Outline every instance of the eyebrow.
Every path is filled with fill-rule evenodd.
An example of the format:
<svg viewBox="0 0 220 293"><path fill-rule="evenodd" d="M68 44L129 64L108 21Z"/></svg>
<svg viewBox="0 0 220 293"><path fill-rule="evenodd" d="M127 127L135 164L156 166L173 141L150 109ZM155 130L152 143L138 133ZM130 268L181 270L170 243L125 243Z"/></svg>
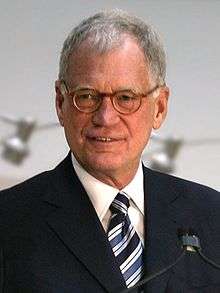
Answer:
<svg viewBox="0 0 220 293"><path fill-rule="evenodd" d="M82 86L78 85L80 86L76 86L73 90L73 91L80 90L89 90L87 89L96 90L94 88L88 85Z"/></svg>
<svg viewBox="0 0 220 293"><path fill-rule="evenodd" d="M82 85L84 86L79 85L75 87L72 91L83 90L92 90L98 92L102 94L113 94L119 92L130 92L137 95L142 94L142 93L137 91L137 90L129 88L126 88L122 87L115 91L110 93L108 92L102 92L98 90L91 86L87 85Z"/></svg>

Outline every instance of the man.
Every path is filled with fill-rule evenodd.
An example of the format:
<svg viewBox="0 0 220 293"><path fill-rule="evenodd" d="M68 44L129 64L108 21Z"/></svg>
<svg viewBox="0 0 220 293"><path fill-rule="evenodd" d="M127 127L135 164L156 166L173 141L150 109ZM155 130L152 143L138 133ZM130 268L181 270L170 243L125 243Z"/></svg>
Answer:
<svg viewBox="0 0 220 293"><path fill-rule="evenodd" d="M219 215L220 201L218 192L200 185L147 169L141 162L141 154L149 139L152 129L158 129L166 117L169 90L165 83L165 54L159 38L152 28L140 20L119 11L112 11L97 14L81 22L70 34L64 43L61 55L59 78L56 82L56 107L59 120L64 129L71 152L54 170L46 172L1 193L0 205L1 273L1 292L119 292L127 287L131 288L145 277L165 267L175 261L181 253L181 244L178 237L178 228L194 229L199 237L205 254L220 264L220 219ZM208 292L220 292L220 271L201 260L196 253L190 252L171 270L146 284L142 289L149 293Z"/></svg>

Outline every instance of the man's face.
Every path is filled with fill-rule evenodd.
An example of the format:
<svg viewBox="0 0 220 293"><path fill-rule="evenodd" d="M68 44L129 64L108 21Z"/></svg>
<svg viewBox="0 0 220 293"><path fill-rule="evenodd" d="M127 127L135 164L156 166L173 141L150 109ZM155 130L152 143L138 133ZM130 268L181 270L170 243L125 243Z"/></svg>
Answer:
<svg viewBox="0 0 220 293"><path fill-rule="evenodd" d="M157 97L149 96L142 99L141 107L134 113L127 115L121 114L115 110L108 94L123 90L130 90L136 93L146 93L154 86L149 84L149 77L145 59L143 53L134 40L127 37L120 47L103 54L98 54L91 50L86 43L82 44L79 50L71 55L69 62L67 86L70 90L79 87L92 88L102 93L107 93L103 100L99 109L92 113L85 113L81 112L74 107L70 96L62 95L60 89L60 82L56 81L56 104L58 116L61 124L64 128L66 137L71 150L81 165L91 174L95 177L101 180L103 176L120 179L126 177L121 185L124 185L125 181L134 175L137 169L141 154L149 138L152 128L159 128L165 116L166 112L168 92L167 88L157 90Z"/></svg>

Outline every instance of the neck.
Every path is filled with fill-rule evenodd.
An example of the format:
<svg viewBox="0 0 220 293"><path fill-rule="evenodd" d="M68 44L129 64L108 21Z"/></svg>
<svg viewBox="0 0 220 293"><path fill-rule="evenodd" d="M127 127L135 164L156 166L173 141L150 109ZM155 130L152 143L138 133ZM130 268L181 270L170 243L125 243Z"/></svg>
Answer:
<svg viewBox="0 0 220 293"><path fill-rule="evenodd" d="M100 170L94 169L88 166L83 164L76 157L75 159L80 166L92 176L98 180L119 190L123 189L126 186L132 181L135 176L139 166L139 160L136 161L131 163L130 163L129 167L127 164L125 167L121 167L120 169L102 169Z"/></svg>
<svg viewBox="0 0 220 293"><path fill-rule="evenodd" d="M87 172L98 180L119 190L123 189L126 186L131 182L135 175L137 171L138 167L138 164L137 167L133 170L129 172L128 171L128 170L122 174L119 172L110 172L112 171L104 172L99 172L91 170L84 168Z"/></svg>

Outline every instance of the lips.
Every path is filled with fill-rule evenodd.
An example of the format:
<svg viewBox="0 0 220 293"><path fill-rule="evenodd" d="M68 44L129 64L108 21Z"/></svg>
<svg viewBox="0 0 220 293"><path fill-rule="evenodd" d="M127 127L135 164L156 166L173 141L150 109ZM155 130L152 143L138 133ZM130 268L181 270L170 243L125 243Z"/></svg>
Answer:
<svg viewBox="0 0 220 293"><path fill-rule="evenodd" d="M123 134L123 136L119 134L112 133L105 131L99 132L101 131L97 131L91 130L93 131L86 131L84 134L86 138L92 142L108 143L121 141L125 139L124 136Z"/></svg>
<svg viewBox="0 0 220 293"><path fill-rule="evenodd" d="M96 136L91 136L93 137L89 136L88 138L94 140L94 141L103 142L112 142L120 140L118 139L117 139L110 137Z"/></svg>
<svg viewBox="0 0 220 293"><path fill-rule="evenodd" d="M94 139L98 141L107 142L108 142L115 140L109 137L95 137Z"/></svg>

